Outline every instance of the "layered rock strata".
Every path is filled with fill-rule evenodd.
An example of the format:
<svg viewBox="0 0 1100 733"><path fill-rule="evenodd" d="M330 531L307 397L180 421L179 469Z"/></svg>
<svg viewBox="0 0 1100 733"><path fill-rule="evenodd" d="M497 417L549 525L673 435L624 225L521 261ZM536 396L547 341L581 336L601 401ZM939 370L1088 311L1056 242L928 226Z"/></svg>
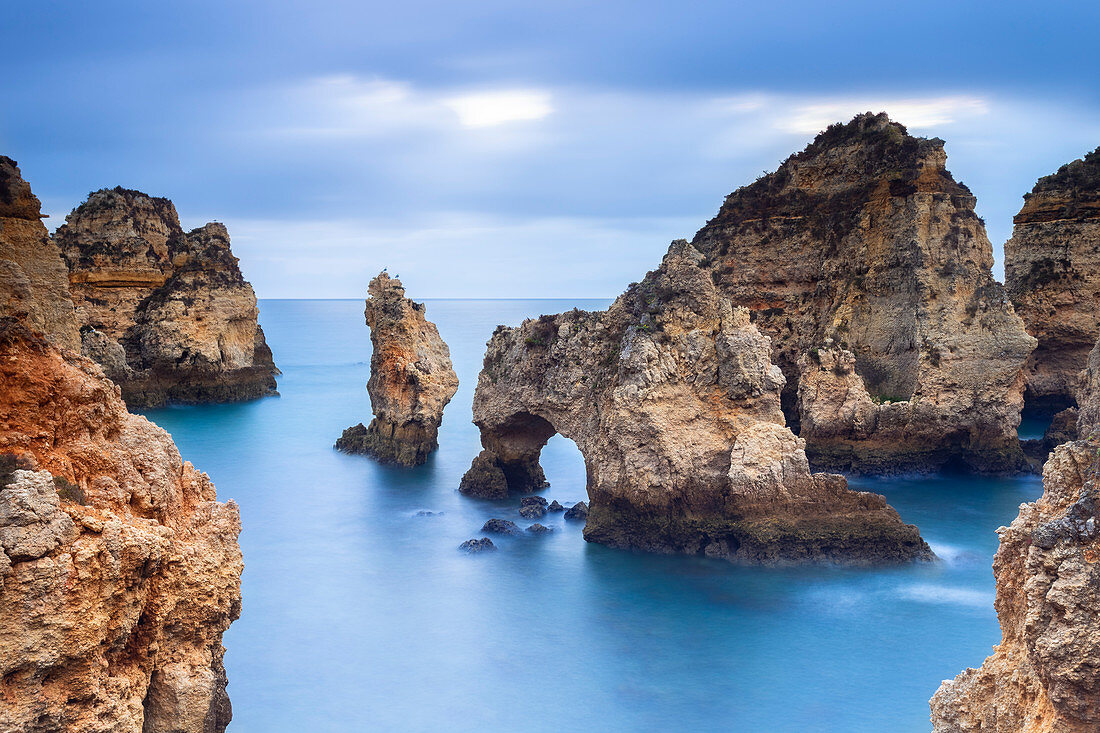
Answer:
<svg viewBox="0 0 1100 733"><path fill-rule="evenodd" d="M68 216L53 238L67 262L71 290L81 332L83 353L99 363L120 388L130 406L156 406L171 402L216 402L246 400L275 393L277 370L259 324L255 293L242 276L225 227L215 222L185 233L171 201L116 187L95 192Z"/></svg>
<svg viewBox="0 0 1100 733"><path fill-rule="evenodd" d="M720 291L735 305L749 308L754 324L773 341L773 357L785 374L784 406L789 422L806 441L811 461L822 467L875 473L935 469L953 461L984 472L1013 471L1027 466L1017 439L1024 382L1021 368L1035 344L991 273L993 254L983 223L974 213L975 197L947 171L943 140L915 138L883 115L863 114L846 124L834 124L775 171L734 192L693 240ZM839 368L835 375L814 355L829 350L823 360Z"/></svg>
<svg viewBox="0 0 1100 733"><path fill-rule="evenodd" d="M993 564L998 587L995 604L1002 629L1002 641L979 669L968 669L953 680L944 681L930 703L935 733L1091 733L1100 729L1100 528L1100 488L1097 483L1097 441L1073 441L1057 448L1043 470L1044 494L1037 502L1024 505L1010 527L998 530L1001 542Z"/></svg>
<svg viewBox="0 0 1100 733"><path fill-rule="evenodd" d="M223 659L222 633L239 614L242 560L237 538L241 527L235 503L219 503L209 478L182 460L169 435L145 419L128 413L118 390L97 365L74 350L76 329L57 305L58 283L43 278L65 278L59 255L42 237L43 247L15 252L8 239L0 240L0 261L26 256L36 259L21 265L31 302L12 308L6 299L0 307L0 731L35 731L220 733L231 719Z"/></svg>
<svg viewBox="0 0 1100 733"><path fill-rule="evenodd" d="M447 348L434 324L425 318L425 305L406 298L400 281L391 277L384 271L369 282L365 313L372 340L371 375L367 385L374 416L368 428L360 424L346 429L335 447L345 452L367 454L383 462L406 466L421 465L438 446L437 437L444 409L456 392L459 384Z"/></svg>
<svg viewBox="0 0 1100 733"><path fill-rule="evenodd" d="M858 563L900 561L931 556L915 527L904 524L881 496L848 490L843 476L810 473L803 442L785 427L779 400L785 377L770 361L771 342L750 323L747 309L734 307L716 290L701 254L682 239L673 244L660 267L617 299L606 312L574 311L527 321L518 328L498 328L490 340L474 399L474 420L480 429L484 451L475 460L460 489L469 495L498 497L502 492L531 492L546 483L537 459L548 438L558 432L577 443L585 460L589 501L585 539L616 547L714 556L755 563L830 561Z"/></svg>
<svg viewBox="0 0 1100 733"><path fill-rule="evenodd" d="M1063 166L1054 174L1040 179L1025 199L1023 207L1014 219L1013 235L1005 244L1006 287L1018 313L1039 344L1026 363L1028 404L1060 408L1074 403L1079 372L1086 367L1088 355L1100 336L1100 321L1095 317L1100 308L1100 148L1082 158Z"/></svg>

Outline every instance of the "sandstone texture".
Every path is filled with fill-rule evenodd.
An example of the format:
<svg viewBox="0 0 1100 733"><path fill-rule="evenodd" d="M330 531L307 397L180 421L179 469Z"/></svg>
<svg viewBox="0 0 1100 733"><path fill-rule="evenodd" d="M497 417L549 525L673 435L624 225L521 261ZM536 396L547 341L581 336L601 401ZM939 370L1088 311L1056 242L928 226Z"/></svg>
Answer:
<svg viewBox="0 0 1100 733"><path fill-rule="evenodd" d="M22 176L16 162L0 155L0 315L18 318L39 333L45 334L60 348L80 352L80 337L68 286L68 273L42 221L40 202Z"/></svg>
<svg viewBox="0 0 1100 733"><path fill-rule="evenodd" d="M1038 181L1015 218L1013 235L1005 245L1006 287L1018 314L1022 317L1029 332L1038 339L1038 346L1027 361L1027 387L1025 395L1029 404L1059 408L1073 403L1078 387L1078 377L1100 335L1100 321L1096 317L1100 309L1100 148L1082 158L1063 166L1057 172Z"/></svg>
<svg viewBox="0 0 1100 733"><path fill-rule="evenodd" d="M785 375L784 408L790 425L805 441L815 467L879 473L935 469L952 462L983 472L1016 471L1027 465L1017 439L1024 384L1022 367L1035 343L991 273L993 254L983 223L974 213L975 197L947 171L943 140L915 138L885 116L867 114L831 127L773 172L734 192L693 240L720 292L736 306L748 307L754 324L773 341L773 358Z"/></svg>
<svg viewBox="0 0 1100 733"><path fill-rule="evenodd" d="M558 432L576 442L585 459L589 500L585 539L615 547L716 556L749 563L832 561L852 563L894 562L932 556L914 526L904 524L880 495L850 491L843 476L811 473L802 441L785 427L779 400L785 377L771 361L771 342L750 323L748 310L731 306L715 287L703 256L684 240L674 242L661 265L602 312L574 311L527 321L518 328L499 327L490 340L474 401L474 421L480 427L484 449L463 481L461 490L470 495L497 497L503 492L530 492L546 485L537 457L548 439Z"/></svg>
<svg viewBox="0 0 1100 733"><path fill-rule="evenodd" d="M172 202L135 191L118 188L94 192L69 216L53 237L67 264L71 291L81 332L83 353L96 361L121 388L125 401L132 406L157 406L172 402L215 402L247 400L275 393L277 370L259 324L256 297L232 253L228 234L223 224L213 223L184 233Z"/></svg>
<svg viewBox="0 0 1100 733"><path fill-rule="evenodd" d="M997 583L996 607L1004 638L980 668L966 670L953 680L945 681L930 702L935 733L1092 733L1100 729L1100 521L1100 488L1097 484L1097 441L1076 441L1059 446L1043 470L1044 494L1038 501L1024 505L1010 527L999 529L1000 545L993 564Z"/></svg>
<svg viewBox="0 0 1100 733"><path fill-rule="evenodd" d="M18 262L31 299L19 308L0 310L0 731L45 732L219 733L231 718L221 640L223 632L239 614L242 559L237 539L241 527L235 503L219 503L209 478L182 460L168 433L142 418L128 413L117 388L94 362L78 354L73 314L57 304L66 279L60 256L43 235L39 247L23 250L6 238L0 240L0 262Z"/></svg>
<svg viewBox="0 0 1100 733"><path fill-rule="evenodd" d="M370 281L365 310L366 323L370 327L372 344L371 373L367 386L374 415L368 428L360 424L346 429L335 447L345 452L367 454L383 462L406 466L422 465L438 446L437 436L444 409L456 392L459 384L447 348L434 324L425 318L425 305L406 298L400 281L383 272Z"/></svg>

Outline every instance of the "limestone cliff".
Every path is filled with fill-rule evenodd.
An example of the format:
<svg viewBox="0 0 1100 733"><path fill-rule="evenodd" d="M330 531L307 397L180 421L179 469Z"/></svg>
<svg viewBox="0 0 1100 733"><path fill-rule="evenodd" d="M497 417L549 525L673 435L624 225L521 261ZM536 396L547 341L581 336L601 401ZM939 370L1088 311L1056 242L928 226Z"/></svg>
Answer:
<svg viewBox="0 0 1100 733"><path fill-rule="evenodd" d="M775 171L734 192L693 240L720 291L736 305L750 308L753 322L772 339L774 358L785 374L784 409L791 424L806 441L811 460L822 467L871 472L931 470L955 460L981 472L1015 470L1026 466L1017 438L1023 387L1022 365L1035 344L992 275L993 253L982 221L974 213L975 197L947 171L943 140L915 138L883 115L863 114L846 124L833 125ZM828 358L842 369L833 378L812 355L827 346L848 353ZM814 389L799 389L807 368Z"/></svg>
<svg viewBox="0 0 1100 733"><path fill-rule="evenodd" d="M230 720L221 635L239 614L242 560L237 538L240 528L237 506L217 502L212 482L182 459L168 434L143 418L128 413L117 388L92 361L61 345L77 331L56 298L66 280L59 254L42 235L40 247L20 251L7 237L0 241L0 260L13 263L18 255L29 302L0 312L0 723L0 730L43 733L56 731L154 733L220 733ZM46 338L40 328L57 328Z"/></svg>
<svg viewBox="0 0 1100 733"><path fill-rule="evenodd" d="M457 391L458 379L453 368L448 347L441 338L435 325L426 319L424 305L406 298L400 281L383 272L369 282L365 311L366 322L370 329L373 348L370 377L367 386L375 416L368 428L360 424L346 429L335 447L346 452L368 454L384 462L412 466L424 463L429 453L438 448L437 435L444 409Z"/></svg>
<svg viewBox="0 0 1100 733"><path fill-rule="evenodd" d="M119 188L95 192L67 217L54 236L68 266L71 291L81 329L83 353L97 361L122 388L123 396L130 406L155 406L170 402L214 402L250 399L274 393L276 368L257 321L258 312L255 294L241 274L224 225L215 223L184 233L172 202L133 191Z"/></svg>
<svg viewBox="0 0 1100 733"><path fill-rule="evenodd" d="M585 539L617 547L708 555L758 563L817 561L868 563L930 557L930 552L914 526L904 524L880 495L850 491L843 476L810 473L803 442L785 427L779 400L785 377L770 361L771 342L750 323L747 310L733 307L716 289L698 251L682 240L674 242L659 268L601 312L575 311L528 321L518 328L498 328L490 341L474 399L474 416L485 448L463 480L462 491L476 496L498 496L509 491L532 491L545 484L537 459L546 440L558 432L574 441L584 455L590 501Z"/></svg>
<svg viewBox="0 0 1100 733"><path fill-rule="evenodd" d="M996 607L1004 638L980 669L968 669L953 680L944 681L930 703L935 733L1093 733L1100 729L1100 518L1100 487L1097 483L1097 441L1076 441L1059 446L1043 470L1044 494L1038 501L1024 505L1010 527L998 530L1001 542L993 564L997 583Z"/></svg>
<svg viewBox="0 0 1100 733"><path fill-rule="evenodd" d="M41 220L41 205L27 182L23 180L16 162L0 155L0 314L21 319L40 333L48 334L58 347L80 351L80 340L72 302L69 295L67 271Z"/></svg>
<svg viewBox="0 0 1100 733"><path fill-rule="evenodd" d="M1085 368L1088 355L1100 336L1100 323L1096 316L1100 309L1100 152L1099 148L1083 158L1063 166L1057 172L1038 181L1015 218L1013 235L1005 244L1006 287L1017 311L1039 344L1026 363L1028 403L1061 407L1074 401L1079 372Z"/></svg>

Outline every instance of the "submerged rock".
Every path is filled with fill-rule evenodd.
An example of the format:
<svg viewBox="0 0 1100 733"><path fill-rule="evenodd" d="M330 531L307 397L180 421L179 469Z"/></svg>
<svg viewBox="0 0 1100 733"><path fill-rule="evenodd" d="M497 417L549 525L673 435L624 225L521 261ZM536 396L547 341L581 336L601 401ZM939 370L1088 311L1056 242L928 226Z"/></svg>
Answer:
<svg viewBox="0 0 1100 733"><path fill-rule="evenodd" d="M495 518L486 521L481 529L482 533L493 533L505 535L519 535L520 531L517 525L512 521Z"/></svg>
<svg viewBox="0 0 1100 733"><path fill-rule="evenodd" d="M43 236L39 247L23 250L8 237L18 230L5 217L0 226L0 262L19 263L29 300L12 309L10 298L0 305L0 547L0 674L5 692L0 698L0 730L24 731L69 730L91 733L157 731L221 733L231 718L221 636L240 612L242 557L237 541L241 523L235 503L219 503L209 477L185 463L166 431L127 411L117 388L97 365L74 350L75 320L57 300L64 270L59 254ZM26 209L30 195L27 189L13 201ZM0 191L0 212L14 203Z"/></svg>
<svg viewBox="0 0 1100 733"><path fill-rule="evenodd" d="M585 539L617 547L721 556L744 562L833 561L861 563L906 560L932 556L915 527L903 523L880 495L848 491L844 477L810 473L802 442L785 427L779 401L784 376L770 361L770 342L750 322L746 309L734 309L716 289L700 253L683 240L674 243L659 268L601 312L574 311L527 321L520 328L498 328L490 340L474 401L474 417L485 449L464 481L472 490L483 475L515 492L531 491L542 447L556 431L575 441L585 458L590 502Z"/></svg>
<svg viewBox="0 0 1100 733"><path fill-rule="evenodd" d="M522 505L518 511L521 517L528 519L535 519L543 517L547 512L546 507L536 504L530 504L526 505Z"/></svg>
<svg viewBox="0 0 1100 733"><path fill-rule="evenodd" d="M1027 467L1017 440L1023 389L1022 366L1035 344L991 273L993 254L983 223L974 212L975 197L947 171L943 140L915 138L884 115L862 114L846 124L834 124L775 171L734 192L692 241L721 294L750 310L753 323L772 340L772 355L786 378L782 402L790 425L806 442L811 462L823 468L876 473L936 469L954 460L986 472L1012 471ZM834 375L814 355L828 348L843 370Z"/></svg>
<svg viewBox="0 0 1100 733"><path fill-rule="evenodd" d="M487 551L495 551L497 548L489 538L484 537L479 539L471 539L464 542L458 548L468 553L477 553Z"/></svg>
<svg viewBox="0 0 1100 733"><path fill-rule="evenodd" d="M1034 503L1024 504L1010 527L999 529L1000 543L993 565L997 583L996 607L1003 638L981 667L964 671L953 680L945 680L930 702L935 733L985 732L990 733L1084 733L1100 730L1100 586L1100 519L1100 488L1097 484L1097 443L1078 441L1059 446L1043 470L1044 495Z"/></svg>
<svg viewBox="0 0 1100 733"><path fill-rule="evenodd" d="M539 534L550 533L554 531L553 528L543 525L539 523L535 523L527 527L526 531L532 533Z"/></svg>
<svg viewBox="0 0 1100 733"><path fill-rule="evenodd" d="M438 447L437 436L444 409L458 389L458 380L453 368L448 347L440 337L436 326L425 318L425 305L406 299L401 282L382 272L370 282L365 314L372 341L371 375L367 385L375 417L367 428L360 424L346 429L335 447L343 452L367 454L383 462L412 466L424 463L429 453Z"/></svg>
<svg viewBox="0 0 1100 733"><path fill-rule="evenodd" d="M588 505L583 500L575 504L564 512L564 519L571 520L586 520L588 515Z"/></svg>
<svg viewBox="0 0 1100 733"><path fill-rule="evenodd" d="M258 307L252 287L242 276L225 227L215 222L185 233L171 201L116 187L97 191L71 213L52 238L64 257L81 334L83 354L100 363L109 377L120 385L125 401L132 406L157 406L172 402L223 402L245 400L275 394L277 369L258 323Z"/></svg>
<svg viewBox="0 0 1100 733"><path fill-rule="evenodd" d="M560 504L557 500L553 500L547 507L547 512L565 512L565 507Z"/></svg>
<svg viewBox="0 0 1100 733"><path fill-rule="evenodd" d="M1005 271L1007 292L1030 333L1039 340L1026 365L1027 385L1026 396L1029 404L1061 406L1072 403L1076 396L1078 374L1085 368L1089 353L1100 337L1100 323L1096 316L1100 293L1100 152L1100 148L1080 159L1063 166L1055 173L1040 179L1025 199L1023 207L1014 219L1013 235L1005 244Z"/></svg>

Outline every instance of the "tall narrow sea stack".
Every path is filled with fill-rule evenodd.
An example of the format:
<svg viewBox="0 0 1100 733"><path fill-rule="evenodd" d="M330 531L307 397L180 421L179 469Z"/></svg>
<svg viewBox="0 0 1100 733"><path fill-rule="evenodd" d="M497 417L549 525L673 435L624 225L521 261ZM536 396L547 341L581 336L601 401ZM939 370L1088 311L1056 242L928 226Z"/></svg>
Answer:
<svg viewBox="0 0 1100 733"><path fill-rule="evenodd" d="M1043 468L1044 495L1034 503L1024 505L1010 527L999 529L1000 545L993 564L997 585L995 605L1004 637L979 669L968 669L942 685L930 702L935 733L1092 733L1100 729L1100 486L1098 482L1097 442L1081 440L1060 445Z"/></svg>
<svg viewBox="0 0 1100 733"><path fill-rule="evenodd" d="M383 462L406 466L421 465L438 446L437 435L444 409L456 392L459 384L446 346L434 324L425 318L425 305L406 298L401 283L383 271L369 283L365 312L366 322L370 329L373 348L370 377L367 386L375 417L367 428L361 423L345 430L335 447L343 452L367 454Z"/></svg>
<svg viewBox="0 0 1100 733"><path fill-rule="evenodd" d="M1078 386L1078 377L1100 335L1100 159L1100 147L1083 158L1062 166L1057 172L1038 180L1015 219L1013 235L1005 245L1006 288L1029 332L1039 340L1027 363L1027 403L1057 409L1073 404Z"/></svg>
<svg viewBox="0 0 1100 733"><path fill-rule="evenodd" d="M584 456L590 504L585 539L615 547L704 555L753 564L824 561L861 564L902 561L932 556L915 527L905 524L880 495L850 491L843 476L811 473L802 441L785 427L779 400L785 377L770 360L771 344L749 321L747 309L734 307L715 288L703 256L683 239L673 243L660 267L622 294L606 312L573 311L527 321L517 328L498 328L489 343L474 400L474 416L484 448L462 481L461 490L468 495L495 498L542 488L545 478L537 460L548 439L558 432L575 442Z"/></svg>
<svg viewBox="0 0 1100 733"><path fill-rule="evenodd" d="M788 158L779 169L734 192L693 240L722 295L751 311L753 322L772 339L774 358L787 377L783 406L789 422L806 441L811 461L820 467L875 473L935 469L953 461L986 472L1013 471L1026 465L1017 437L1024 384L1022 366L1035 344L992 274L993 254L983 223L974 213L975 197L947 171L943 140L915 138L884 114L866 114L830 127L802 152Z"/></svg>
<svg viewBox="0 0 1100 733"><path fill-rule="evenodd" d="M94 362L81 356L71 304L62 302L67 278L59 254L37 228L38 203L9 159L0 160L0 406L0 731L36 731L221 733L231 718L221 636L240 611L242 558L237 539L241 527L235 503L219 503L209 478L182 459L168 434L143 418L128 413L117 388ZM11 192L18 192L20 225L12 225ZM31 232L39 246L27 248L18 240Z"/></svg>
<svg viewBox="0 0 1100 733"><path fill-rule="evenodd" d="M215 222L185 233L171 201L135 191L119 188L94 192L72 213L53 236L69 268L70 287L82 335L83 353L99 363L120 388L129 406L156 406L171 402L225 402L251 399L275 393L277 371L258 322L257 300L251 286L243 278L224 226Z"/></svg>

